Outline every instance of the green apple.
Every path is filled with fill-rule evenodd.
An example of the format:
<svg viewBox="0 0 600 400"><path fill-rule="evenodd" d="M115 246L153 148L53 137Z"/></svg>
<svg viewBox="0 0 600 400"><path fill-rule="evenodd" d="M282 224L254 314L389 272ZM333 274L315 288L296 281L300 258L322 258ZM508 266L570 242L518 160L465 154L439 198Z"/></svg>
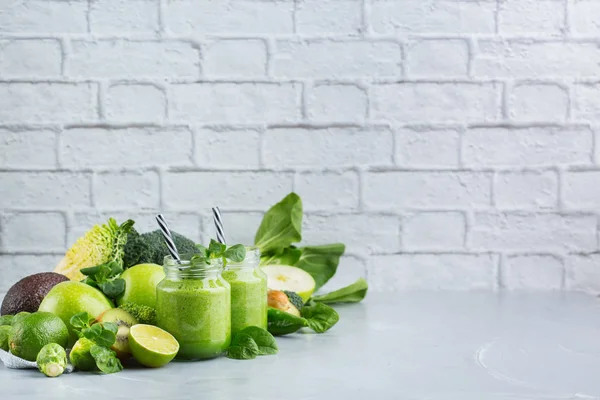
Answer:
<svg viewBox="0 0 600 400"><path fill-rule="evenodd" d="M87 312L91 317L96 318L106 310L113 308L113 304L106 298L102 292L84 283L73 281L67 281L55 285L44 298L38 310L52 313L60 317L67 326L69 330L69 346L73 345L77 340L77 336L73 331L70 322L71 317L76 314L82 312Z"/></svg>
<svg viewBox="0 0 600 400"><path fill-rule="evenodd" d="M116 299L118 305L130 302L155 308L156 304L156 287L165 277L165 273L162 266L155 264L138 264L126 270L121 274L121 278L125 280L126 284L124 293Z"/></svg>

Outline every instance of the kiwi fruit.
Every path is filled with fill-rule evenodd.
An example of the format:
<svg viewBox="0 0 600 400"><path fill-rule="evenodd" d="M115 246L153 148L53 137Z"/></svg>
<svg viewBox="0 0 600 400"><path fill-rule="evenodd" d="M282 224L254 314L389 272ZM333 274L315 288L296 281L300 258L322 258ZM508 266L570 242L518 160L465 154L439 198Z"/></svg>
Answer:
<svg viewBox="0 0 600 400"><path fill-rule="evenodd" d="M95 322L99 323L110 322L116 323L118 327L118 331L116 336L116 340L114 344L111 348L117 355L119 359L124 360L130 357L131 353L129 345L129 333L130 327L139 323L131 314L124 310L118 308L114 308L106 311L99 316L98 317Z"/></svg>

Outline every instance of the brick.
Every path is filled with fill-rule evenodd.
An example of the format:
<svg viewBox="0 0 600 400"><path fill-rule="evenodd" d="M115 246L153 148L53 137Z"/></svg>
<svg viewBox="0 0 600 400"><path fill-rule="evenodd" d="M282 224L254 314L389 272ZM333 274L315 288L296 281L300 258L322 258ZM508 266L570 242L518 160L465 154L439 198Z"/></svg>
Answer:
<svg viewBox="0 0 600 400"><path fill-rule="evenodd" d="M363 190L364 202L367 207L374 209L384 209L389 210L403 208L430 208L443 209L461 207L466 208L490 206L491 200L491 175L487 173L457 172L407 172L379 172L369 173L365 175Z"/></svg>
<svg viewBox="0 0 600 400"><path fill-rule="evenodd" d="M558 178L556 172L552 171L520 171L516 172L501 172L496 176L494 193L496 207L506 209L548 209L557 207L558 197Z"/></svg>
<svg viewBox="0 0 600 400"><path fill-rule="evenodd" d="M561 35L565 29L564 23L565 19L565 4L559 1L549 0L507 0L499 3L499 29L501 34L530 33L548 34Z"/></svg>
<svg viewBox="0 0 600 400"><path fill-rule="evenodd" d="M124 128L120 129L100 128L72 128L64 131L61 140L61 162L63 166L79 168L96 167L108 167L112 168L125 167L162 166L187 166L192 165L192 141L191 132L184 128Z"/></svg>
<svg viewBox="0 0 600 400"><path fill-rule="evenodd" d="M0 40L0 74L3 78L14 77L53 77L60 76L61 72L62 58L62 52L60 42L56 40L19 40Z"/></svg>
<svg viewBox="0 0 600 400"><path fill-rule="evenodd" d="M600 189L597 184L600 177L600 171L578 171L574 172L565 172L563 182L563 200L566 207L579 210L583 209L596 210L600 204Z"/></svg>
<svg viewBox="0 0 600 400"><path fill-rule="evenodd" d="M498 120L500 107L499 85L491 83L487 84L471 83L455 83L403 82L399 83L374 85L371 90L371 115L373 119L396 121L404 123L409 122L420 122L424 123L439 122L466 122L470 121L479 122Z"/></svg>
<svg viewBox="0 0 600 400"><path fill-rule="evenodd" d="M571 31L576 34L585 35L596 35L600 34L600 21L598 21L597 17L600 13L600 3L595 0L579 0L572 3L570 15L571 19L570 23Z"/></svg>
<svg viewBox="0 0 600 400"><path fill-rule="evenodd" d="M198 78L200 73L200 58L198 50L191 43L174 41L164 41L160 42L148 41L132 41L120 39L116 40L102 40L94 41L76 40L72 42L70 55L68 59L68 75L76 77L136 78L143 77L157 77Z"/></svg>
<svg viewBox="0 0 600 400"><path fill-rule="evenodd" d="M248 39L244 40L235 40L221 40L208 43L205 47L203 53L203 72L206 77L241 77L245 78L254 77L265 77L267 70L267 48L265 42L261 40Z"/></svg>
<svg viewBox="0 0 600 400"><path fill-rule="evenodd" d="M392 164L393 141L391 133L386 129L332 128L310 129L290 127L288 128L271 128L265 134L263 148L263 161L265 165L286 167L293 166L343 166L366 165L388 165Z"/></svg>
<svg viewBox="0 0 600 400"><path fill-rule="evenodd" d="M357 86L351 85L322 84L314 87L309 91L307 103L307 113L310 120L318 122L362 122L365 120L367 111L367 96L365 91Z"/></svg>
<svg viewBox="0 0 600 400"><path fill-rule="evenodd" d="M54 168L57 164L56 152L57 142L57 134L49 130L40 130L12 131L0 128L0 160L0 168L23 168L27 169L38 168Z"/></svg>
<svg viewBox="0 0 600 400"><path fill-rule="evenodd" d="M292 174L264 172L183 172L179 173L173 172L165 175L163 181L163 201L167 208L174 209L188 209L192 210L209 209L217 204L223 211L228 208L238 210L263 210L273 205L274 199L281 199L292 191Z"/></svg>
<svg viewBox="0 0 600 400"><path fill-rule="evenodd" d="M296 27L297 32L303 34L356 34L361 31L362 19L362 5L360 1L352 0L329 0L325 1L317 0L307 0L297 3L295 15Z"/></svg>
<svg viewBox="0 0 600 400"><path fill-rule="evenodd" d="M262 220L263 212L228 212L221 209L222 220L225 232L225 238L227 242L232 244L239 243L249 245L254 243L255 234ZM216 230L212 213L206 215L203 220L205 226L202 242L209 243L211 238L216 239Z"/></svg>
<svg viewBox="0 0 600 400"><path fill-rule="evenodd" d="M169 114L171 119L180 121L206 123L216 122L227 123L249 123L282 122L299 120L300 114L300 85L293 83L201 83L197 84L175 84L171 86L169 106Z"/></svg>
<svg viewBox="0 0 600 400"><path fill-rule="evenodd" d="M18 281L32 274L43 272L47 272L53 269L57 265L64 254L40 255L22 255L0 254L0 264L3 268L0 268L0 298Z"/></svg>
<svg viewBox="0 0 600 400"><path fill-rule="evenodd" d="M502 278L502 287L509 290L558 290L562 289L565 270L562 260L552 255L518 255L507 257L501 273Z"/></svg>
<svg viewBox="0 0 600 400"><path fill-rule="evenodd" d="M66 227L66 223L62 214L58 213L12 213L4 216L2 247L4 251L13 252L45 253L50 252L60 252L65 250Z"/></svg>
<svg viewBox="0 0 600 400"><path fill-rule="evenodd" d="M595 43L554 41L539 42L520 40L510 40L506 41L494 40L481 40L473 61L473 74L477 77L506 78L535 78L565 76L574 77L585 76L596 77L600 72L600 49Z"/></svg>
<svg viewBox="0 0 600 400"><path fill-rule="evenodd" d="M568 94L564 87L551 84L520 84L513 89L508 99L508 111L510 119L517 121L552 121L561 122L566 120L568 111L569 103Z"/></svg>
<svg viewBox="0 0 600 400"><path fill-rule="evenodd" d="M0 0L0 32L57 33L83 33L87 32L87 16L88 4L84 1L58 1L36 0L19 1L9 0Z"/></svg>
<svg viewBox="0 0 600 400"><path fill-rule="evenodd" d="M58 122L62 123L86 121L97 119L97 88L95 84L82 83L78 84L66 83L0 83L0 121L7 123L15 122L20 123L25 122Z"/></svg>
<svg viewBox="0 0 600 400"><path fill-rule="evenodd" d="M465 134L463 140L463 161L466 165L477 166L521 166L587 165L591 163L592 155L592 133L589 128L569 128L539 127L525 128L503 127L469 129Z"/></svg>
<svg viewBox="0 0 600 400"><path fill-rule="evenodd" d="M344 211L354 210L358 207L359 197L359 183L357 174L354 172L345 172L341 173L331 172L323 172L311 173L301 173L297 175L294 190L303 198L303 207L305 211L321 210Z"/></svg>
<svg viewBox="0 0 600 400"><path fill-rule="evenodd" d="M90 3L89 19L90 21L90 29L92 33L103 33L112 34L116 32L121 33L156 33L159 29L159 6L158 1L136 0L97 0Z"/></svg>
<svg viewBox="0 0 600 400"><path fill-rule="evenodd" d="M466 77L468 73L469 47L467 42L463 40L436 40L428 39L410 43L407 45L407 75L411 77L444 76Z"/></svg>
<svg viewBox="0 0 600 400"><path fill-rule="evenodd" d="M90 205L90 177L86 174L55 172L0 172L0 181L2 185L0 189L0 207L9 208L67 208Z"/></svg>
<svg viewBox="0 0 600 400"><path fill-rule="evenodd" d="M426 212L422 213L410 214L404 218L402 228L402 242L404 250L459 250L464 249L466 222L464 215L459 212Z"/></svg>
<svg viewBox="0 0 600 400"><path fill-rule="evenodd" d="M588 255L572 255L567 258L566 269L566 289L572 291L581 291L597 295L600 290L600 268L597 267L600 265L600 254L590 254Z"/></svg>
<svg viewBox="0 0 600 400"><path fill-rule="evenodd" d="M376 42L350 41L329 41L325 40L313 41L295 41L278 41L276 45L277 50L272 59L273 72L276 77L289 78L320 78L343 77L363 77L400 76L402 56L399 44L387 41Z"/></svg>
<svg viewBox="0 0 600 400"><path fill-rule="evenodd" d="M476 213L470 233L470 243L473 249L489 251L513 250L536 251L554 250L559 251L592 251L596 249L596 217L591 215L576 215L548 213L544 214L526 213Z"/></svg>
<svg viewBox="0 0 600 400"><path fill-rule="evenodd" d="M598 96L600 96L600 84L577 84L575 86L573 102L573 117L575 120L596 121L600 120L600 105L598 101Z"/></svg>
<svg viewBox="0 0 600 400"><path fill-rule="evenodd" d="M120 224L129 219L136 221L134 227L138 232L142 233L154 231L158 229L157 223L155 218L156 211L131 210L123 211L110 211L102 212L95 209L87 211L78 212L73 215L73 220L69 227L68 244L70 247L78 238L82 236L96 224L105 224L109 218L114 218ZM169 225L170 230L181 234L198 243L201 239L201 218L197 215L192 213L162 212Z"/></svg>
<svg viewBox="0 0 600 400"><path fill-rule="evenodd" d="M168 31L179 34L187 35L200 34L230 34L234 32L241 34L293 34L293 16L294 4L290 2L271 2L235 1L227 0L215 2L199 2L195 0L178 1L169 1L166 10L165 19Z"/></svg>
<svg viewBox="0 0 600 400"><path fill-rule="evenodd" d="M159 177L156 172L134 173L122 173L102 173L95 176L94 187L94 202L96 207L119 209L130 209L151 208L155 209L159 207L160 199L160 190Z"/></svg>
<svg viewBox="0 0 600 400"><path fill-rule="evenodd" d="M414 167L430 167L434 166L443 167L453 167L458 166L459 162L460 146L460 134L458 130L452 129L429 129L425 128L419 129L402 128L395 131L396 164L401 166Z"/></svg>
<svg viewBox="0 0 600 400"><path fill-rule="evenodd" d="M362 214L338 215L316 215L306 214L304 218L302 235L303 245L311 245L337 242L346 244L346 252L350 254L363 254L370 251L383 252L395 252L399 250L399 237L400 223L398 217L390 216Z"/></svg>
<svg viewBox="0 0 600 400"><path fill-rule="evenodd" d="M334 277L318 290L318 293L327 293L349 285L358 279L361 278L367 279L367 269L365 261L355 256L345 256L341 258L338 268Z"/></svg>
<svg viewBox="0 0 600 400"><path fill-rule="evenodd" d="M162 89L150 84L117 84L109 86L106 96L105 114L107 119L112 121L127 122L160 122L164 121L166 114L166 95Z"/></svg>
<svg viewBox="0 0 600 400"><path fill-rule="evenodd" d="M400 254L396 255L382 255L372 256L369 262L368 273L371 290L382 292L395 292L408 289L441 290L493 290L495 286L495 274L497 261L495 256L486 254L477 255L473 254Z"/></svg>
<svg viewBox="0 0 600 400"><path fill-rule="evenodd" d="M222 131L205 128L201 128L196 131L195 136L195 156L196 164L203 167L217 167L247 169L259 167L260 161L259 157L260 153L260 131L252 129L239 129Z"/></svg>
<svg viewBox="0 0 600 400"><path fill-rule="evenodd" d="M495 18L496 4L492 2L466 2L431 0L409 0L405 1L374 1L371 8L371 23L373 31L383 34L436 33L447 33L451 34L466 33L495 33Z"/></svg>

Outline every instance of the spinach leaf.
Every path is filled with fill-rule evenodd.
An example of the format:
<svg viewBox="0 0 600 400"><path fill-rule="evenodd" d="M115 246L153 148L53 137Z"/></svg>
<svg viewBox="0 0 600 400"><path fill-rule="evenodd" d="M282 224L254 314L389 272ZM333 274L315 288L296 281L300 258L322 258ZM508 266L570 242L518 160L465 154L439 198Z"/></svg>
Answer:
<svg viewBox="0 0 600 400"><path fill-rule="evenodd" d="M124 292L125 288L125 280L118 278L123 271L122 265L115 261L110 261L110 262L92 267L81 269L81 274L88 276L82 282L99 289L108 297L114 299Z"/></svg>
<svg viewBox="0 0 600 400"><path fill-rule="evenodd" d="M227 357L229 358L243 360L252 359L256 358L259 354L259 348L257 344L251 336L245 333L239 332L235 337L227 351Z"/></svg>
<svg viewBox="0 0 600 400"><path fill-rule="evenodd" d="M356 303L362 301L365 297L367 293L368 285L365 279L359 278L357 281L345 287L326 294L311 297L311 301L329 304L340 303Z"/></svg>
<svg viewBox="0 0 600 400"><path fill-rule="evenodd" d="M107 374L119 372L123 369L123 367L120 361L116 356L116 353L106 347L98 345L93 345L90 350L90 353L94 359L99 370Z"/></svg>
<svg viewBox="0 0 600 400"><path fill-rule="evenodd" d="M293 246L289 247L284 249L278 253L274 253L262 256L260 261L260 265L269 265L273 264L280 265L289 265L293 266L299 259L303 251Z"/></svg>
<svg viewBox="0 0 600 400"><path fill-rule="evenodd" d="M236 244L226 249L223 254L223 257L228 260L235 262L242 262L245 258L246 254L246 250L245 246L240 244Z"/></svg>
<svg viewBox="0 0 600 400"><path fill-rule="evenodd" d="M275 336L280 336L296 332L303 327L308 327L308 322L305 318L299 317L289 313L270 307L268 309L268 331Z"/></svg>
<svg viewBox="0 0 600 400"><path fill-rule="evenodd" d="M334 326L339 320L339 314L332 308L322 303L317 303L310 306L305 306L301 311L302 317L306 319L309 327L317 333L324 333Z"/></svg>
<svg viewBox="0 0 600 400"><path fill-rule="evenodd" d="M264 216L255 236L254 244L260 248L261 253L266 254L273 251L287 247L296 242L300 242L302 238L301 234L302 214L302 202L299 196L295 193L291 193L280 202L276 204L268 210Z"/></svg>
<svg viewBox="0 0 600 400"><path fill-rule="evenodd" d="M314 278L316 285L315 290L317 290L325 284L335 274L341 257L345 251L345 245L340 243L317 246L311 246L300 248L301 252L300 259L293 265L306 271Z"/></svg>
<svg viewBox="0 0 600 400"><path fill-rule="evenodd" d="M258 355L273 355L278 353L278 349L276 341L272 334L266 330L259 327L254 326L250 326L242 330L239 334L245 334L251 337L257 345L259 351Z"/></svg>

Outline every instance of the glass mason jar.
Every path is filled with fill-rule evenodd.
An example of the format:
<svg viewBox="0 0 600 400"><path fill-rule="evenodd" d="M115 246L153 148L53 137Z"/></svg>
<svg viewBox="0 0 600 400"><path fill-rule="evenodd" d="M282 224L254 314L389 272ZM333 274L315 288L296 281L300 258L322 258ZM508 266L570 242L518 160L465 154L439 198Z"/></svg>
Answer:
<svg viewBox="0 0 600 400"><path fill-rule="evenodd" d="M223 263L222 259L210 259L210 265L201 260L192 260L190 254L180 254L181 261L176 261L170 256L164 257L164 267L166 276L157 287L157 300L156 304L157 320L157 325L171 334L179 341L180 349L176 358L186 360L204 359L217 357L227 349L231 341L231 295L230 285L222 278Z"/></svg>
<svg viewBox="0 0 600 400"><path fill-rule="evenodd" d="M231 329L233 338L240 331L249 326L256 326L267 329L267 276L259 266L260 258L260 250L256 247L246 247L246 258L241 262L237 263L228 261L222 276L231 285Z"/></svg>

